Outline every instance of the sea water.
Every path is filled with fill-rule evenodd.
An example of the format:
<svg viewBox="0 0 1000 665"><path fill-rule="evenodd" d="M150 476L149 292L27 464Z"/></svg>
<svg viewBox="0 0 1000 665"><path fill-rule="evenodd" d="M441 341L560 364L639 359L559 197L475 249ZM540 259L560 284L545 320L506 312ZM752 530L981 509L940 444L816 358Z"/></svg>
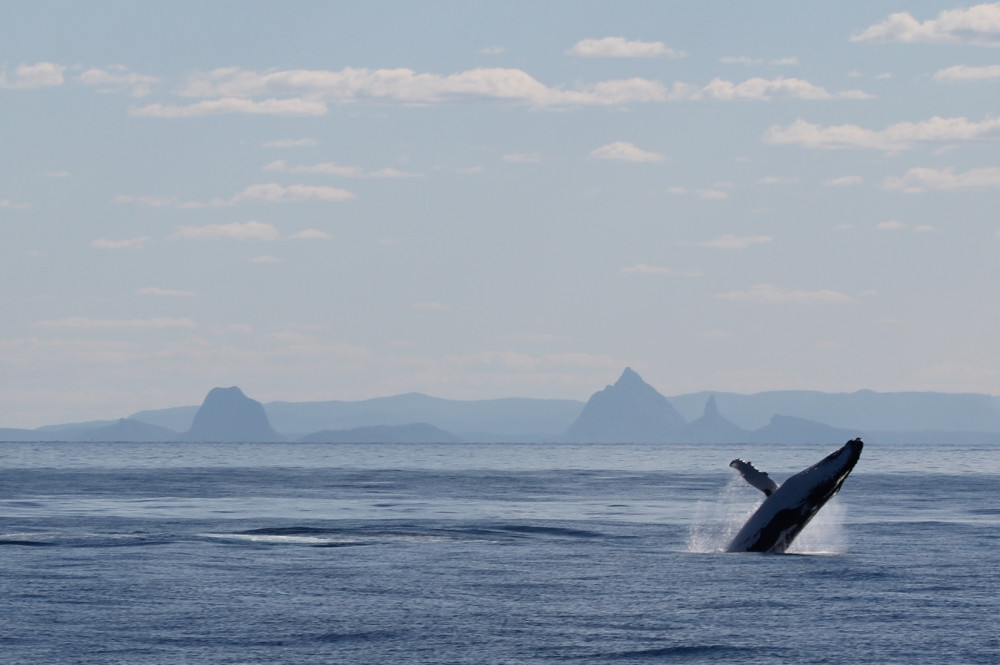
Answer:
<svg viewBox="0 0 1000 665"><path fill-rule="evenodd" d="M727 554L720 551L763 497L727 466L734 456L749 459L779 482L830 453L837 446L637 445L451 445L2 443L0 447L0 664L20 664L479 663L1000 663L1000 447L868 445L840 495L823 509L787 555Z"/></svg>

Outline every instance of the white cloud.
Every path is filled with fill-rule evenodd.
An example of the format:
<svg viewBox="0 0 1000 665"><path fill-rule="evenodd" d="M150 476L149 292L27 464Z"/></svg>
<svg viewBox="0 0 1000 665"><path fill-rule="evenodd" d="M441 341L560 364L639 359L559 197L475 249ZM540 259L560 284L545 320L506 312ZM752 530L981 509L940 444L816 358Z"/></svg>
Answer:
<svg viewBox="0 0 1000 665"><path fill-rule="evenodd" d="M505 52L506 48L499 46L490 46L482 48L478 52L478 54L483 55L499 55Z"/></svg>
<svg viewBox="0 0 1000 665"><path fill-rule="evenodd" d="M403 172L392 168L385 168L375 171L366 172L362 167L338 165L332 162L325 162L312 165L301 165L289 166L285 160L277 160L264 166L261 170L276 172L282 172L300 174L304 173L309 174L329 175L347 177L391 178L418 177L420 174Z"/></svg>
<svg viewBox="0 0 1000 665"><path fill-rule="evenodd" d="M698 270L677 270L664 267L650 266L646 264L638 264L636 265L622 268L620 272L625 273L647 275L655 275L676 276L699 277L704 274Z"/></svg>
<svg viewBox="0 0 1000 665"><path fill-rule="evenodd" d="M329 233L316 229L307 229L289 236L293 239L332 239L332 237Z"/></svg>
<svg viewBox="0 0 1000 665"><path fill-rule="evenodd" d="M878 230L895 231L900 231L906 229L907 225L903 222L898 220L891 220L878 223L875 228Z"/></svg>
<svg viewBox="0 0 1000 665"><path fill-rule="evenodd" d="M1000 3L986 3L967 8L940 11L937 18L920 22L907 12L894 13L880 23L871 26L850 38L852 42L881 42L960 44L971 44L991 46L1000 46Z"/></svg>
<svg viewBox="0 0 1000 665"><path fill-rule="evenodd" d="M272 241L279 237L279 233L273 225L256 221L251 221L243 223L235 222L228 224L217 224L202 226L180 226L172 237L182 239L220 239L224 238L242 240Z"/></svg>
<svg viewBox="0 0 1000 665"><path fill-rule="evenodd" d="M1000 65L980 66L972 66L958 65L937 71L933 77L935 80L954 81L987 80L1000 78Z"/></svg>
<svg viewBox="0 0 1000 665"><path fill-rule="evenodd" d="M13 76L8 77L7 71L0 71L0 89L30 89L34 88L58 86L62 84L64 80L63 74L65 67L49 62L40 62L33 65L21 64L14 71Z"/></svg>
<svg viewBox="0 0 1000 665"><path fill-rule="evenodd" d="M920 225L914 228L914 231L920 233L932 232L935 230L933 226L924 224L926 225Z"/></svg>
<svg viewBox="0 0 1000 665"><path fill-rule="evenodd" d="M842 176L836 178L830 179L824 182L823 185L838 187L858 185L863 183L863 178L860 176Z"/></svg>
<svg viewBox="0 0 1000 665"><path fill-rule="evenodd" d="M197 295L196 292L170 289L165 289L157 287L147 287L143 288L137 289L134 292L138 295L145 295L161 297L193 297Z"/></svg>
<svg viewBox="0 0 1000 665"><path fill-rule="evenodd" d="M187 202L178 205L182 208L223 207L232 206L248 201L256 201L268 203L280 203L314 201L343 201L357 198L354 194L346 190L326 186L296 185L284 186L274 183L265 183L248 186L241 192L227 199L218 198L205 202Z"/></svg>
<svg viewBox="0 0 1000 665"><path fill-rule="evenodd" d="M736 236L731 234L727 234L714 239L698 243L699 246L716 249L744 249L752 245L772 243L773 239L769 236Z"/></svg>
<svg viewBox="0 0 1000 665"><path fill-rule="evenodd" d="M0 199L0 208L21 209L28 209L31 205L27 203L15 203L7 199Z"/></svg>
<svg viewBox="0 0 1000 665"><path fill-rule="evenodd" d="M130 115L141 117L164 118L187 118L239 113L244 114L313 117L325 115L327 111L326 103L319 101L293 98L289 99L270 99L259 101L235 98L223 98L215 100L207 100L184 106L155 104L139 107L132 107L128 110Z"/></svg>
<svg viewBox="0 0 1000 665"><path fill-rule="evenodd" d="M38 321L34 325L40 328L62 328L88 330L148 330L173 328L188 329L196 329L199 325L189 318L161 318L139 319L96 319L85 317L73 317L57 320Z"/></svg>
<svg viewBox="0 0 1000 665"><path fill-rule="evenodd" d="M314 147L319 145L319 143L316 139L310 138L303 138L301 139L290 139L274 140L263 143L261 147L270 148L280 148L303 147Z"/></svg>
<svg viewBox="0 0 1000 665"><path fill-rule="evenodd" d="M249 260L254 263L265 264L271 264L282 263L281 259L272 256L266 255L256 256Z"/></svg>
<svg viewBox="0 0 1000 665"><path fill-rule="evenodd" d="M530 153L516 153L504 155L500 158L504 161L511 163L536 163L541 162L541 154L537 152Z"/></svg>
<svg viewBox="0 0 1000 665"><path fill-rule="evenodd" d="M768 176L758 179L758 184L771 185L794 184L799 182L798 178L793 177L775 176Z"/></svg>
<svg viewBox="0 0 1000 665"><path fill-rule="evenodd" d="M1000 118L992 118L977 122L970 121L963 117L953 118L942 118L936 116L928 120L917 122L902 122L891 125L883 130L870 130L851 124L825 127L799 120L786 127L773 126L768 129L763 138L764 142L823 149L860 148L885 150L892 152L907 149L920 142L951 141L969 141L1000 130Z"/></svg>
<svg viewBox="0 0 1000 665"><path fill-rule="evenodd" d="M102 92L111 92L130 88L130 94L135 97L140 97L149 94L152 86L160 81L157 77L129 72L123 65L112 65L106 69L94 68L89 69L77 76L76 81L81 84L96 87Z"/></svg>
<svg viewBox="0 0 1000 665"><path fill-rule="evenodd" d="M745 290L740 290L717 294L715 298L742 302L766 304L821 304L825 303L836 304L857 302L852 297L832 290L806 291L802 290L786 290L770 284L760 284Z"/></svg>
<svg viewBox="0 0 1000 665"><path fill-rule="evenodd" d="M645 57L667 57L678 58L686 56L684 52L668 47L662 41L648 42L637 40L628 40L622 37L607 37L600 39L585 39L580 41L567 51L566 54L588 57L624 57L628 58Z"/></svg>
<svg viewBox="0 0 1000 665"><path fill-rule="evenodd" d="M124 250L135 250L144 248L150 239L147 235L130 239L117 240L97 239L90 242L90 248L101 249Z"/></svg>
<svg viewBox="0 0 1000 665"><path fill-rule="evenodd" d="M728 101L768 101L773 99L788 98L812 100L847 99L868 99L872 96L860 90L853 90L831 93L825 89L802 79L779 77L772 79L756 77L737 83L716 77L702 88L684 83L675 83L668 97L674 101L690 101L705 100Z"/></svg>
<svg viewBox="0 0 1000 665"><path fill-rule="evenodd" d="M643 150L628 142L620 141L597 148L590 153L590 157L595 159L634 162L659 162L664 160L663 156L657 153Z"/></svg>
<svg viewBox="0 0 1000 665"><path fill-rule="evenodd" d="M177 117L236 112L283 112L300 115L320 115L326 111L325 102L342 104L365 103L392 103L422 105L481 101L493 101L524 104L538 107L582 105L611 105L666 100L666 90L661 83L638 78L605 81L569 89L544 85L522 70L507 68L478 68L449 75L418 73L406 68L386 69L346 68L340 71L320 70L273 70L260 72L235 68L223 68L192 75L181 94L192 97L221 98L188 106L163 107L158 105L132 110L134 114ZM259 108L249 98L272 96L268 103L274 108ZM281 103L275 96L294 96L298 98L284 101L297 103L286 109L276 106Z"/></svg>
<svg viewBox="0 0 1000 665"><path fill-rule="evenodd" d="M56 171L50 171L43 173L46 177L59 179L63 178L67 178L71 176L70 172L66 170L60 170Z"/></svg>
<svg viewBox="0 0 1000 665"><path fill-rule="evenodd" d="M696 191L699 198L710 200L722 200L730 198L730 195L724 191L716 189L700 189Z"/></svg>
<svg viewBox="0 0 1000 665"><path fill-rule="evenodd" d="M954 173L953 169L938 170L925 168L911 168L903 177L888 177L883 182L883 187L887 189L898 189L908 192L921 192L929 189L950 191L976 189L1000 189L1000 167L987 167L985 168L973 169L963 173Z"/></svg>

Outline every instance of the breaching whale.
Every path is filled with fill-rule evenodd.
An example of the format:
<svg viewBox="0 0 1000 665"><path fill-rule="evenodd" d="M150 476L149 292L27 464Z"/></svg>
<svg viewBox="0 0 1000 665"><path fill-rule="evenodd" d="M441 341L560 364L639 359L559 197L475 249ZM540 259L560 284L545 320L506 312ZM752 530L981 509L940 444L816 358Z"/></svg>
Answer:
<svg viewBox="0 0 1000 665"><path fill-rule="evenodd" d="M863 447L863 441L859 438L847 442L844 446L814 465L789 478L780 487L763 472L756 469L747 461L740 459L733 460L729 465L737 469L750 484L764 492L768 497L748 520L727 548L727 552L757 552L784 553L795 538L815 515L837 492L858 461Z"/></svg>

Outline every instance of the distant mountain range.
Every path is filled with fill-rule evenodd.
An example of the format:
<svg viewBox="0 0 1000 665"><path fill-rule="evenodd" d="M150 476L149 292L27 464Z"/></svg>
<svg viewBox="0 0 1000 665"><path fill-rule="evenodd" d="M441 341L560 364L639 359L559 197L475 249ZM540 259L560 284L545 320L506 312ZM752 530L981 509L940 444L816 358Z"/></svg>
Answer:
<svg viewBox="0 0 1000 665"><path fill-rule="evenodd" d="M201 405L138 412L121 420L63 424L30 429L0 429L0 441L179 441L220 442L230 441L383 442L567 442L746 443L789 442L840 443L860 435L870 442L948 443L1000 444L1000 398L982 394L912 393L777 391L747 395L705 392L666 398L628 367L616 383L597 392L587 401L514 398L464 401L438 398L416 393L360 401L274 402L263 404L244 395L238 387L212 389Z"/></svg>

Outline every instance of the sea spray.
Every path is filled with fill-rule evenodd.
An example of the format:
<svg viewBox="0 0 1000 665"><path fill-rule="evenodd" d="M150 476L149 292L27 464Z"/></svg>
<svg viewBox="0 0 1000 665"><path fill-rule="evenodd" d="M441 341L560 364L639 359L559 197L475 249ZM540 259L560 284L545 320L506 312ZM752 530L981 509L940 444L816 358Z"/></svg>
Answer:
<svg viewBox="0 0 1000 665"><path fill-rule="evenodd" d="M846 506L835 497L820 510L793 542L787 552L795 554L841 554L847 551L847 536L844 526L846 514Z"/></svg>
<svg viewBox="0 0 1000 665"><path fill-rule="evenodd" d="M688 552L723 552L735 535L750 516L763 502L763 495L758 491L748 486L740 475L733 475L721 491L715 501L699 501L690 527L687 545Z"/></svg>

